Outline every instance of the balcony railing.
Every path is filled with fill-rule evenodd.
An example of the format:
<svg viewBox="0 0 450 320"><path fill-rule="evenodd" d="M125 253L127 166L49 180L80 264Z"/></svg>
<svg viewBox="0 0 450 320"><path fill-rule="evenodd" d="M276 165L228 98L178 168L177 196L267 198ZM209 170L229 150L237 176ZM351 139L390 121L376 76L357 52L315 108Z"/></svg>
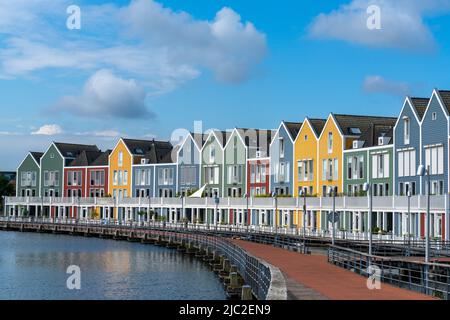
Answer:
<svg viewBox="0 0 450 320"><path fill-rule="evenodd" d="M64 206L87 205L98 206L128 206L179 207L183 206L180 198L124 198L120 199L108 198L89 198L67 197L6 197L6 205L53 205ZM304 202L303 198L267 198L245 198L219 198L218 204L214 198L192 198L186 197L183 204L186 207L191 207L226 208L244 209L248 206L252 209L274 209L276 205L278 209L295 210L301 210L303 206ZM408 197L400 196L385 197L373 197L372 202L373 211L384 211L389 212L408 211ZM369 207L369 197L335 197L335 204L336 211L355 210L367 211ZM332 210L333 206L333 198L329 197L307 197L306 202L307 210ZM450 207L448 194L443 196L431 196L430 207L431 211L436 212L444 212ZM412 196L410 199L410 210L413 212L425 212L427 205L427 196Z"/></svg>

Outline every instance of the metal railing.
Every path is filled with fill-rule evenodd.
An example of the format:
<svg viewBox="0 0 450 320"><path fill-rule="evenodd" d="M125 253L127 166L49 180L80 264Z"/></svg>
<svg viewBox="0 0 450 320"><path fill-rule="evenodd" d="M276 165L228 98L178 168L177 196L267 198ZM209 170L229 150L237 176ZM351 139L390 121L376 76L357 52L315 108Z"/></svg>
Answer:
<svg viewBox="0 0 450 320"><path fill-rule="evenodd" d="M244 198L220 198L217 205L214 198L192 198L186 197L184 203L185 208L223 208L246 209L247 205L251 209L259 209L263 210L272 209L276 206L281 210L302 210L303 202L301 198L249 198L248 201ZM178 208L182 206L180 198L135 198L129 197L120 199L108 198L94 198L94 201L86 200L82 203L92 203L96 205L136 206L144 206L167 207ZM65 197L6 197L6 205L75 205L78 201L76 197L71 198ZM384 196L382 197L373 197L372 206L375 211L408 211L408 197L404 196ZM369 207L369 201L368 197L351 197L345 196L336 198L335 206L337 211L358 210L367 211ZM331 197L309 197L307 200L307 210L331 210L333 206ZM431 210L437 212L444 212L449 206L449 194L439 195L431 196L430 205ZM410 198L410 208L411 212L425 211L427 202L426 196L415 195Z"/></svg>
<svg viewBox="0 0 450 320"><path fill-rule="evenodd" d="M450 301L450 265L442 263L428 263L402 258L385 257L376 255L370 255L364 252L338 246L330 246L328 250L328 262L340 267L350 270L365 277L369 277L374 281L379 281L393 285L402 288L418 292Z"/></svg>
<svg viewBox="0 0 450 320"><path fill-rule="evenodd" d="M268 293L271 286L271 269L269 265L260 259L255 257L240 247L234 244L229 238L223 237L212 232L207 232L199 233L192 229L186 229L180 224L168 226L164 223L142 224L131 222L122 224L116 223L105 223L99 220L82 220L78 221L73 219L31 218L24 218L6 219L1 216L0 221L7 222L17 222L23 224L31 224L35 223L54 226L56 225L67 226L82 226L109 228L149 232L153 231L162 236L179 242L184 241L192 241L196 246L208 247L213 250L229 259L231 264L236 266L239 273L244 280L245 284L250 286L255 297L261 300L265 300L268 296Z"/></svg>

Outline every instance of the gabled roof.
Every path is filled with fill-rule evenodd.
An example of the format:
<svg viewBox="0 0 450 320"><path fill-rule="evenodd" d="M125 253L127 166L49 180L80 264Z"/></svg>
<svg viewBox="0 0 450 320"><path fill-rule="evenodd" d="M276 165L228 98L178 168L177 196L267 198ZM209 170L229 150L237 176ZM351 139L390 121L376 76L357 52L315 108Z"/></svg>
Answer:
<svg viewBox="0 0 450 320"><path fill-rule="evenodd" d="M334 115L334 117L344 135L348 136L352 136L356 139L365 142L364 147L370 147L378 144L378 139L380 136L393 137L393 129L397 121L397 118L391 117L368 116L354 115L349 115L337 114L339 115Z"/></svg>
<svg viewBox="0 0 450 320"><path fill-rule="evenodd" d="M149 140L127 139L123 138L122 140L132 155L139 156L143 156L149 153L152 153L154 148L161 149L172 149L172 145L170 142L166 141Z"/></svg>
<svg viewBox="0 0 450 320"><path fill-rule="evenodd" d="M112 150L106 150L99 155L99 157L92 162L91 166L108 166L109 162L109 155L111 154Z"/></svg>
<svg viewBox="0 0 450 320"><path fill-rule="evenodd" d="M438 92L444 105L450 115L450 91L448 90L438 90Z"/></svg>
<svg viewBox="0 0 450 320"><path fill-rule="evenodd" d="M92 162L100 156L101 152L102 151L88 151L84 150L67 166L72 167L82 167L91 165Z"/></svg>
<svg viewBox="0 0 450 320"><path fill-rule="evenodd" d="M325 119L312 119L308 118L308 120L310 123L312 127L315 132L317 137L319 137L321 134L325 125L327 120Z"/></svg>
<svg viewBox="0 0 450 320"><path fill-rule="evenodd" d="M411 97L410 99L413 105L412 106L414 107L420 121L421 121L425 113L430 100L429 98L423 98L415 97Z"/></svg>
<svg viewBox="0 0 450 320"><path fill-rule="evenodd" d="M109 150L104 152L98 151L82 151L77 158L76 158L67 166L71 167L75 167L98 166L103 166L108 165L108 158L111 151Z"/></svg>
<svg viewBox="0 0 450 320"><path fill-rule="evenodd" d="M200 133L195 133L191 132L189 133L191 137L197 145L198 148L201 149L206 141L208 137L208 134Z"/></svg>
<svg viewBox="0 0 450 320"><path fill-rule="evenodd" d="M236 128L238 133L244 142L245 146L248 147L257 148L257 149L266 147L267 149L270 144L272 137L275 133L273 130L262 129L242 128Z"/></svg>
<svg viewBox="0 0 450 320"><path fill-rule="evenodd" d="M217 130L213 130L212 132L221 145L222 148L224 148L229 137L232 133L232 131L225 131Z"/></svg>
<svg viewBox="0 0 450 320"><path fill-rule="evenodd" d="M299 132L302 125L302 123L292 122L286 122L284 121L285 126L293 141L295 140Z"/></svg>
<svg viewBox="0 0 450 320"><path fill-rule="evenodd" d="M89 145L77 144L63 143L55 142L54 144L64 158L74 159L78 157L83 151L92 151L96 152L100 151L96 145Z"/></svg>
<svg viewBox="0 0 450 320"><path fill-rule="evenodd" d="M41 152L30 152L31 156L33 157L37 164L38 163L39 165L41 157L45 154Z"/></svg>

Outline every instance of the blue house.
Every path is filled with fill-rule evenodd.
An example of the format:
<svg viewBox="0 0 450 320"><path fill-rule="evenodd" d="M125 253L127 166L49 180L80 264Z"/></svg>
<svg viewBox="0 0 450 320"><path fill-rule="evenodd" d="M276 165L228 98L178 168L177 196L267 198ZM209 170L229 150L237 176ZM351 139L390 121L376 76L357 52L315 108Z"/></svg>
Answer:
<svg viewBox="0 0 450 320"><path fill-rule="evenodd" d="M286 122L282 121L274 136L270 145L270 171L271 169L270 188L271 192L280 195L293 195L293 166L294 142L303 123Z"/></svg>
<svg viewBox="0 0 450 320"><path fill-rule="evenodd" d="M140 141L139 148L142 154L132 168L133 174L132 192L134 197L168 197L175 196L176 192L176 149L173 148L170 142L153 140L151 141Z"/></svg>
<svg viewBox="0 0 450 320"><path fill-rule="evenodd" d="M434 90L431 97L429 104L422 120L422 164L429 169L431 184L430 192L434 195L442 195L448 192L448 138L449 126L448 122L450 98L450 91L442 91ZM426 179L422 179L421 194L427 194L427 186Z"/></svg>
<svg viewBox="0 0 450 320"><path fill-rule="evenodd" d="M207 135L199 133L189 133L184 140L178 149L177 158L178 171L177 178L178 179L177 186L177 193L184 195L188 195L200 188L200 179L201 157L201 150Z"/></svg>
<svg viewBox="0 0 450 320"><path fill-rule="evenodd" d="M395 195L407 195L409 191L413 195L420 194L421 177L417 176L417 169L420 163L421 145L421 123L430 99L424 98L415 98L407 97L394 128L394 182Z"/></svg>

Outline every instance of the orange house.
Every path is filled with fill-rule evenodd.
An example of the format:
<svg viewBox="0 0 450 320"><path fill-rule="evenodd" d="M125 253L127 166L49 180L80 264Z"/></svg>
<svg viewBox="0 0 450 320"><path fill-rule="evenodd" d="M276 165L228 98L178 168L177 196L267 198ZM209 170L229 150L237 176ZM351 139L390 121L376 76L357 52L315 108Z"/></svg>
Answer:
<svg viewBox="0 0 450 320"><path fill-rule="evenodd" d="M111 196L115 198L119 198L128 197L132 195L132 173L133 155L128 148L123 138L121 138L116 145L111 153L109 157L109 192Z"/></svg>

